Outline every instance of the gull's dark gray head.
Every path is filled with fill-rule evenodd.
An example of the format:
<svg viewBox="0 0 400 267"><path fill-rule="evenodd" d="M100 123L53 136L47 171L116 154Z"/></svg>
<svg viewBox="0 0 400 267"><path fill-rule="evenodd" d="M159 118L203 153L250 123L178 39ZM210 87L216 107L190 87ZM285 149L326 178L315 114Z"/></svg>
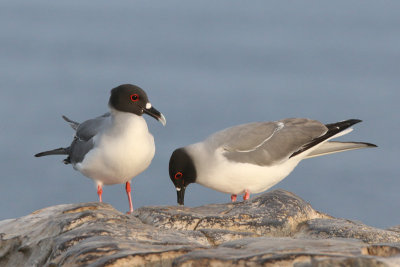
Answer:
<svg viewBox="0 0 400 267"><path fill-rule="evenodd" d="M160 121L164 126L166 123L165 117L157 110L153 107L148 99L147 95L144 90L137 86L129 84L123 84L111 90L111 95L109 101L109 106L119 111L132 113L140 116L145 113Z"/></svg>
<svg viewBox="0 0 400 267"><path fill-rule="evenodd" d="M184 205L185 190L188 185L195 182L197 177L196 169L193 160L184 148L179 148L174 151L171 156L169 163L169 172L170 178L174 185L177 191L177 201L179 205Z"/></svg>

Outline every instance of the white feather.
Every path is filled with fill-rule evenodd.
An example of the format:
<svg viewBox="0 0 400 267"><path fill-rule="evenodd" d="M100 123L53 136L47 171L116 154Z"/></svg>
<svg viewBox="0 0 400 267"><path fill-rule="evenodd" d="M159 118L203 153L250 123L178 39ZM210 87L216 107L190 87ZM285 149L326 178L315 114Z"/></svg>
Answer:
<svg viewBox="0 0 400 267"><path fill-rule="evenodd" d="M125 183L146 169L150 164L155 152L154 137L149 133L147 125L143 117L129 113L112 110L112 116L110 120L110 127L107 127L96 136L94 138L95 142L95 146L85 157L81 163L76 164L75 168L88 177L105 185Z"/></svg>

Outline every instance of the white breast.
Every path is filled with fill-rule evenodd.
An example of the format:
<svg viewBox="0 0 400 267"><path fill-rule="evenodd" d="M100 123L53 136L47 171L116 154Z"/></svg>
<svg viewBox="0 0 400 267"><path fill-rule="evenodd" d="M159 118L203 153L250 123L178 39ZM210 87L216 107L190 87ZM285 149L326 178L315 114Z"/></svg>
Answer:
<svg viewBox="0 0 400 267"><path fill-rule="evenodd" d="M86 155L82 163L76 165L76 168L86 176L104 184L118 184L127 182L135 176L144 171L150 164L155 152L154 138L149 132L146 122L141 116L137 116L129 113L119 112L113 112L110 127L106 128L102 133L95 137L95 148Z"/></svg>
<svg viewBox="0 0 400 267"><path fill-rule="evenodd" d="M245 163L239 163L227 160L222 154L222 149L218 149L215 151L205 151L200 142L190 147L189 151L195 152L197 154L205 154L209 155L205 157L196 157L195 163L196 165L197 177L196 182L202 185L221 192L232 194L243 194L246 189L251 193L257 193L265 191L282 180L296 167L300 160L292 158L280 164L272 166L262 166Z"/></svg>

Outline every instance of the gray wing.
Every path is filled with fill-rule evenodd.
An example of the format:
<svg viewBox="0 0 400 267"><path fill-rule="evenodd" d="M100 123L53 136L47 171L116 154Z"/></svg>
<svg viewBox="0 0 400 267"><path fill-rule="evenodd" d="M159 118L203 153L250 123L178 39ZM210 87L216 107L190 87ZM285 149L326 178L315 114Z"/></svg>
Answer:
<svg viewBox="0 0 400 267"><path fill-rule="evenodd" d="M327 132L327 127L323 124L317 121L313 120L298 118L291 118L273 122L265 122L253 123L241 125L224 130L208 138L207 142L216 147L222 147L224 151L223 155L229 160L237 162L256 164L262 166L272 165L290 157L295 152L314 139L323 135Z"/></svg>
<svg viewBox="0 0 400 267"><path fill-rule="evenodd" d="M78 126L76 130L76 134L72 143L69 149L69 158L70 162L74 164L77 163L82 162L85 156L94 146L94 142L93 137L101 131L102 131L109 121L111 114L109 113L104 114L104 115L85 121Z"/></svg>
<svg viewBox="0 0 400 267"><path fill-rule="evenodd" d="M79 123L70 119L67 117L63 115L62 117L65 121L69 123L71 127L72 128L76 131L79 126Z"/></svg>
<svg viewBox="0 0 400 267"><path fill-rule="evenodd" d="M100 131L104 128L105 124L109 119L111 115L110 113L106 113L101 116L97 117L96 118L87 120L80 124L79 125L76 131L76 137L82 140L87 141L91 139L93 137Z"/></svg>

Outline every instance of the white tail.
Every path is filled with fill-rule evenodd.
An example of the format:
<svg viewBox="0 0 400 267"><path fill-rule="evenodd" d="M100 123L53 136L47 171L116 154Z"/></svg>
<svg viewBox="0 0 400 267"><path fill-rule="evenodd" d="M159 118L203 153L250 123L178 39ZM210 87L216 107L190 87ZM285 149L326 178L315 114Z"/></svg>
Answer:
<svg viewBox="0 0 400 267"><path fill-rule="evenodd" d="M376 147L376 145L368 143L358 142L345 142L331 141L327 141L314 150L307 156L304 158L311 158L319 156L331 154L346 151L364 148L371 147Z"/></svg>

